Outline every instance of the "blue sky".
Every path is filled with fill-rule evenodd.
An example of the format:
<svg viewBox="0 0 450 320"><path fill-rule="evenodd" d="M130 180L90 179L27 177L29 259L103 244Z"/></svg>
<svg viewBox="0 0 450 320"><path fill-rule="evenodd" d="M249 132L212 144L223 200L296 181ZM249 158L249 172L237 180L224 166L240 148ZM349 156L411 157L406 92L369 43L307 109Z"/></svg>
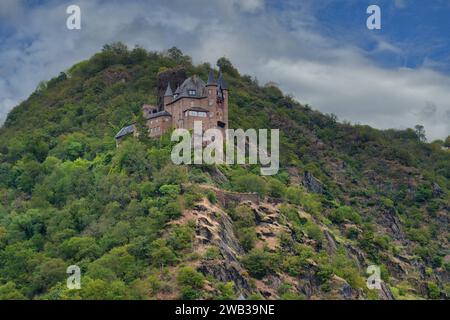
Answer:
<svg viewBox="0 0 450 320"><path fill-rule="evenodd" d="M193 57L196 64L207 61L213 63L221 56L227 56L243 72L257 77L261 82L274 81L287 93L323 112L336 114L340 119L381 128L404 128L423 123L430 139L446 137L450 132L450 31L450 0L287 0L283 1L267 0L147 0L110 1L102 0L1 0L0 5L0 123L4 120L8 111L31 94L41 80L48 80L77 62L87 58L102 48L103 44L121 40L132 47L137 43L150 50L163 50L175 45ZM67 16L64 9L71 4L78 4L82 11L82 30L70 31L64 26ZM381 7L382 30L368 30L366 26L366 7L374 3Z"/></svg>

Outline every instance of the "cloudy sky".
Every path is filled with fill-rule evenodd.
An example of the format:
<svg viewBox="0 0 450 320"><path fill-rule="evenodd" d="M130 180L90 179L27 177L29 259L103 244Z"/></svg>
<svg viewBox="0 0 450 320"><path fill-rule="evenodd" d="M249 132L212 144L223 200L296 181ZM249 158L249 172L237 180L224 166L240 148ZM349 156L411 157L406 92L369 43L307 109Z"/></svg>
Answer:
<svg viewBox="0 0 450 320"><path fill-rule="evenodd" d="M32 93L40 81L50 79L80 60L87 59L106 43L121 41L132 47L138 44L150 50L165 50L175 45L193 57L195 63L208 62L212 64L221 56L227 56L241 72L257 77L261 83L273 80L287 93L323 112L336 114L340 119L381 128L404 128L424 124L429 139L443 138L450 134L450 4L450 0L266 0L85 0L0 0L0 124L4 121L9 110ZM66 7L72 3L81 7L82 30L68 30L66 26ZM381 7L382 30L368 30L366 26L367 7L374 3Z"/></svg>

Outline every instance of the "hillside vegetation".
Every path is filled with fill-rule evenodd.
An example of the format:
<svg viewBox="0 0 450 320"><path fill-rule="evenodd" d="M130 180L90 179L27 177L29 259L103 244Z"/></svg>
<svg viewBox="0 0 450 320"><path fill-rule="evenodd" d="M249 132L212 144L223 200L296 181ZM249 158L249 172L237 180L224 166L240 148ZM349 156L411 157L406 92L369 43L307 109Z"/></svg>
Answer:
<svg viewBox="0 0 450 320"><path fill-rule="evenodd" d="M0 133L0 299L235 299L240 296L250 299L371 299L450 298L449 223L450 155L443 141L425 142L422 128L380 131L366 126L341 123L332 115L325 115L299 103L273 86L260 86L255 78L240 74L226 58L218 60L230 89L230 128L280 128L281 169L276 176L260 177L258 166L174 166L170 160L170 135L154 141L141 135L139 139L128 138L116 149L114 136L123 125L133 122L142 123L141 105L157 103L158 75L181 65L188 75L196 74L205 79L211 66L207 64L193 66L190 59L174 47L166 53L150 52L138 47L132 50L119 43L105 46L101 52L47 82L43 82L29 98L11 111ZM373 264L381 267L382 291L369 290L366 285L366 267ZM82 290L66 289L66 267L77 264L82 270ZM250 192L258 193L259 201L238 196Z"/></svg>

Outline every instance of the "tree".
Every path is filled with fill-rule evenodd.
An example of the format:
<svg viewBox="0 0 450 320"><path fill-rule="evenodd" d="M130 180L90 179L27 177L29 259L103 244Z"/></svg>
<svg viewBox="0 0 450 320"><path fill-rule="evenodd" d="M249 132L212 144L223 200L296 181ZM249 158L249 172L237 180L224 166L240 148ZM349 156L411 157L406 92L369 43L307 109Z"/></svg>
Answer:
<svg viewBox="0 0 450 320"><path fill-rule="evenodd" d="M427 141L426 136L425 129L423 125L416 125L415 127L415 131L416 135L421 142L425 142Z"/></svg>
<svg viewBox="0 0 450 320"><path fill-rule="evenodd" d="M225 57L222 57L218 59L217 64L221 71L235 77L239 75L239 72L235 69L230 60Z"/></svg>
<svg viewBox="0 0 450 320"><path fill-rule="evenodd" d="M263 197L266 195L267 191L267 186L265 180L262 178L253 174L248 173L240 176L236 177L233 182L234 185L236 190L240 192L254 192L259 194L259 196Z"/></svg>
<svg viewBox="0 0 450 320"><path fill-rule="evenodd" d="M176 47L172 47L166 52L168 52L168 56L174 60L177 64L181 64L183 65L190 64L192 60L191 59L189 56L184 55L182 51L178 48Z"/></svg>
<svg viewBox="0 0 450 320"><path fill-rule="evenodd" d="M203 289L204 283L204 279L203 275L195 270L191 267L185 267L178 270L177 281L178 285L181 287L182 297L184 299L191 300L200 298L201 294L201 289Z"/></svg>
<svg viewBox="0 0 450 320"><path fill-rule="evenodd" d="M243 259L243 263L246 268L252 276L258 279L261 279L274 271L273 264L273 259L270 253L260 249L252 249Z"/></svg>
<svg viewBox="0 0 450 320"><path fill-rule="evenodd" d="M113 159L113 163L121 170L128 174L135 175L139 177L143 177L150 174L150 165L147 156L145 145L133 139L130 139L123 142L117 152Z"/></svg>
<svg viewBox="0 0 450 320"><path fill-rule="evenodd" d="M89 237L73 237L63 242L60 247L60 250L62 254L66 259L70 259L74 261L80 261L83 259L94 259L99 255L100 249L95 238Z"/></svg>
<svg viewBox="0 0 450 320"><path fill-rule="evenodd" d="M268 185L269 192L270 197L281 198L285 195L286 190L286 186L283 183L276 179L272 179L269 182L269 187Z"/></svg>
<svg viewBox="0 0 450 320"><path fill-rule="evenodd" d="M176 256L172 249L166 245L166 241L162 239L159 239L152 242L150 247L150 253L151 263L156 266L161 267L174 264L177 260Z"/></svg>
<svg viewBox="0 0 450 320"><path fill-rule="evenodd" d="M444 144L445 147L450 148L450 135L448 136L447 137L445 141Z"/></svg>
<svg viewBox="0 0 450 320"><path fill-rule="evenodd" d="M0 285L0 300L25 300L26 298L17 288L15 283L13 282L7 282L6 284L2 285Z"/></svg>

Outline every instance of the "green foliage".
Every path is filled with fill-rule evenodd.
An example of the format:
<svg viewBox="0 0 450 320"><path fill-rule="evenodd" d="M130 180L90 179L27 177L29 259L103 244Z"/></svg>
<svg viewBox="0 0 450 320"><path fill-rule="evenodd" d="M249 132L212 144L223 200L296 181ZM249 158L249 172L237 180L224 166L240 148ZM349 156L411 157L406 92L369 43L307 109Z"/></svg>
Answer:
<svg viewBox="0 0 450 320"><path fill-rule="evenodd" d="M220 255L220 250L216 247L214 246L210 246L212 247L208 247L205 253L204 258L207 260L215 260L220 258L221 254Z"/></svg>
<svg viewBox="0 0 450 320"><path fill-rule="evenodd" d="M428 282L427 286L428 292L429 297L432 299L439 299L441 294L440 293L439 287L433 282Z"/></svg>
<svg viewBox="0 0 450 320"><path fill-rule="evenodd" d="M276 179L270 179L269 183L268 184L268 192L269 196L277 198L281 198L284 197L286 190L286 188L284 184L278 180Z"/></svg>
<svg viewBox="0 0 450 320"><path fill-rule="evenodd" d="M252 249L248 254L243 257L242 261L245 267L249 272L252 276L258 279L261 279L267 275L274 272L275 270L276 261L274 255L264 250L258 249Z"/></svg>
<svg viewBox="0 0 450 320"><path fill-rule="evenodd" d="M339 224L345 222L345 221L349 221L353 222L357 224L361 224L362 220L359 214L355 210L354 208L347 206L343 206L336 209L330 214L329 219L334 222Z"/></svg>
<svg viewBox="0 0 450 320"><path fill-rule="evenodd" d="M25 300L26 298L17 288L14 282L9 282L3 285L0 285L0 300Z"/></svg>
<svg viewBox="0 0 450 320"><path fill-rule="evenodd" d="M259 197L264 197L267 192L267 186L266 181L262 178L256 175L252 174L247 174L235 177L232 181L236 191L243 192L253 192L258 193Z"/></svg>
<svg viewBox="0 0 450 320"><path fill-rule="evenodd" d="M306 225L306 232L309 238L313 239L320 243L322 242L324 238L322 230L316 225L312 223L310 223Z"/></svg>
<svg viewBox="0 0 450 320"><path fill-rule="evenodd" d="M242 206L237 207L234 213L234 227L235 233L242 247L247 251L251 250L254 246L257 238L255 227L256 226L254 213L252 211L248 206L240 205Z"/></svg>
<svg viewBox="0 0 450 320"><path fill-rule="evenodd" d="M60 251L62 256L66 259L70 259L75 262L78 262L84 259L88 259L91 260L99 256L100 252L100 248L95 239L91 237L73 237L63 242L60 247Z"/></svg>
<svg viewBox="0 0 450 320"><path fill-rule="evenodd" d="M236 296L234 289L234 284L231 280L230 282L224 283L219 283L218 286L217 290L218 289L220 293L215 299L220 300L233 300L237 297Z"/></svg>
<svg viewBox="0 0 450 320"><path fill-rule="evenodd" d="M202 274L190 267L184 267L179 270L177 276L177 282L181 289L182 296L180 297L183 299L192 300L197 299L201 297L201 291L204 285L204 278Z"/></svg>
<svg viewBox="0 0 450 320"><path fill-rule="evenodd" d="M217 197L215 192L211 190L208 190L207 193L207 197L210 202L214 204L217 202Z"/></svg>
<svg viewBox="0 0 450 320"><path fill-rule="evenodd" d="M336 236L337 242L358 247L371 262L382 265L391 254L420 259L428 273L439 268L446 273L450 268L444 257L449 238L441 216L447 210L450 170L448 140L425 144L423 128L381 131L365 126L339 123L334 115L324 115L300 104L274 86L260 87L256 79L240 73L227 58L217 61L230 88L229 123L231 128L280 128L280 173L271 177L260 177L259 166L176 166L171 163L170 155L173 144L169 135L156 139L146 138L141 110L142 104L157 104L158 72L182 65L189 75L197 74L205 78L210 68L207 64L193 66L189 57L175 47L164 53L149 52L139 47L130 50L122 42L106 45L101 52L41 84L31 96L10 112L0 132L0 299L147 299L180 292L183 298L236 299L234 284L207 278L215 293L203 293L204 277L194 269L180 267L201 258L217 262L223 259L217 247L209 247L202 258L194 251L195 225L180 223L184 210L191 209L206 197L218 206L215 192L198 188L197 184L213 184L217 187L240 192L256 192L261 198L267 195L281 201L279 222L284 231L278 235L280 249L254 249L264 242L257 239L255 215L249 207L231 203L227 211L233 220L233 232L246 253L241 259L250 275L258 279L276 272L308 277L313 269L322 293L331 290L329 279L335 274L343 278L354 288L364 287L359 270L340 247L336 254L324 254L321 228L324 223ZM420 281L412 286L406 279L398 279L395 289L399 298L411 298L417 285L426 286L430 298L441 298L448 289L443 283ZM82 290L67 290L65 268L72 264L81 265L83 273ZM325 190L320 195L309 192L299 184L306 170L322 181ZM114 136L122 126L135 123L141 133L138 139L129 136L116 148ZM386 221L393 212L407 240L395 240ZM291 287L283 285L278 293L281 299L299 299L303 297ZM389 275L382 270L382 278L388 281ZM311 246L305 235L318 245ZM312 216L298 214L303 210ZM263 297L253 294L250 299Z"/></svg>

